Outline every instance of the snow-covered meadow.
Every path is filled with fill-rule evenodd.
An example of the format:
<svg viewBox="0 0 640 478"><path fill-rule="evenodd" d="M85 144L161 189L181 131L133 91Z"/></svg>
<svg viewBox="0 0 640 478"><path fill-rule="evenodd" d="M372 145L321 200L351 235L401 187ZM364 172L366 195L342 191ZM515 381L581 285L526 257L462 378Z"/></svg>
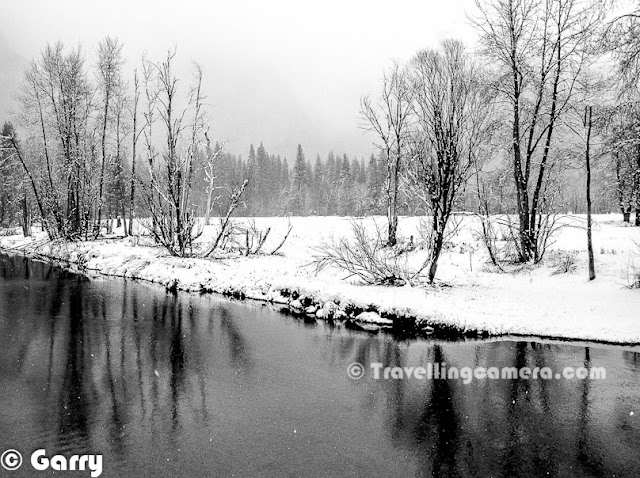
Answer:
<svg viewBox="0 0 640 478"><path fill-rule="evenodd" d="M588 282L585 223L584 216L572 216L565 221L571 225L560 230L541 265L508 266L503 273L488 263L488 255L482 243L479 222L472 216L464 216L459 229L441 256L435 285L422 284L398 287L362 285L355 277L347 279L344 271L329 268L317 273L311 262L316 248L324 241L351 235L351 218L331 217L254 218L256 228L271 231L262 251L267 253L277 246L287 232L289 220L294 229L277 255L266 254L245 256L232 253L220 254L209 259L172 257L162 249L151 245L150 238L110 238L102 241L50 244L37 235L35 239L14 235L0 236L0 249L27 254L38 254L61 259L88 271L146 280L188 291L236 292L248 298L278 302L290 300L279 293L284 290L295 291L320 303L339 301L340 305L351 304L360 309L376 309L383 315L410 316L461 329L486 331L491 334L514 334L640 344L640 290L628 287L640 268L640 228L625 226L620 215L595 216L593 232L597 279ZM399 232L406 242L412 235L415 243L420 244L420 217L400 217ZM197 241L204 246L216 235L217 226L214 221ZM375 224L383 228L386 220L378 218L358 218L374 231ZM424 259L426 252L418 249L408 259L415 267ZM250 219L235 219L236 223L247 223Z"/></svg>

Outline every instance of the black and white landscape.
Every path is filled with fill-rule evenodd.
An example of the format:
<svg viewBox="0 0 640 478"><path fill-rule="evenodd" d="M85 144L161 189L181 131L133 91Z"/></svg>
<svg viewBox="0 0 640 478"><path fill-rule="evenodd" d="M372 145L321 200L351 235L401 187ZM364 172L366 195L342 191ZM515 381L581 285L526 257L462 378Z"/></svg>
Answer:
<svg viewBox="0 0 640 478"><path fill-rule="evenodd" d="M0 318L1 448L19 450L25 463L10 476L32 476L28 456L38 448L61 454L103 453L105 476L638 476L640 322L640 3L587 0L514 0L362 2L114 2L102 4L69 1L4 4L0 33ZM607 379L422 380L371 376L376 365L419 368L435 362L454 367L607 368ZM353 364L362 365L365 376L352 377Z"/></svg>

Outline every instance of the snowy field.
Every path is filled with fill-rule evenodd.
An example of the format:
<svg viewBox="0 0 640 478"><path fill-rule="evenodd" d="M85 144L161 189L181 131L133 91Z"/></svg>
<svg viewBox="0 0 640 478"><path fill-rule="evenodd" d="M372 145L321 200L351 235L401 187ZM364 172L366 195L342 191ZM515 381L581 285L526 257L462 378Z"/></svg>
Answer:
<svg viewBox="0 0 640 478"><path fill-rule="evenodd" d="M339 301L340 305L351 304L364 309L374 306L380 313L415 317L464 329L485 331L495 335L514 334L640 344L640 290L629 287L640 268L640 229L623 224L621 215L595 216L593 236L597 279L588 282L585 222L584 216L571 216L540 265L510 266L503 273L487 263L488 255L481 241L478 219L465 215L457 233L441 256L435 285L422 284L398 287L361 285L355 278L345 279L345 271L326 269L317 274L311 262L316 248L324 241L351 235L351 219L336 217L294 217L290 219L293 230L278 255L241 256L232 253L220 254L210 259L182 259L169 256L163 249L151 246L150 238L111 238L96 242L48 245L40 234L35 240L16 235L0 236L0 247L5 250L30 251L59 258L103 274L143 279L189 291L241 292L248 298L287 302L279 291L294 290L319 302ZM255 218L257 228L272 230L262 250L268 253L280 242L288 227L288 218ZM414 235L414 242L419 244L420 217L400 217L399 232L405 242ZM204 246L216 234L217 226L214 220L198 241ZM410 255L409 263L419 264L427 252L418 249ZM358 218L371 229L375 226L372 218ZM385 218L374 218L379 227L385 225ZM248 219L235 219L236 223L248 223Z"/></svg>

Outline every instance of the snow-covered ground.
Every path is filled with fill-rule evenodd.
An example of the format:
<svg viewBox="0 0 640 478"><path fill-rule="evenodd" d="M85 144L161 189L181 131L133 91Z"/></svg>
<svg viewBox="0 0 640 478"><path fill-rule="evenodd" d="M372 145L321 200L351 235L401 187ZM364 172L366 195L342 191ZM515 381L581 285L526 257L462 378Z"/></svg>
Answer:
<svg viewBox="0 0 640 478"><path fill-rule="evenodd" d="M339 301L341 305L350 304L363 309L375 308L383 315L411 316L463 329L487 331L491 334L515 334L640 344L640 290L628 288L634 268L640 269L640 228L624 226L621 215L596 215L593 233L597 279L590 282L587 276L586 235L583 216L572 216L569 222L575 226L561 229L543 264L500 273L486 263L488 256L479 239L479 223L472 217L465 217L457 234L441 257L435 286L394 287L361 285L354 279L346 279L343 271L326 269L316 275L311 262L315 247L332 236L336 238L351 235L351 218L329 217L290 218L293 231L279 254L242 257L232 254L212 259L183 259L172 257L159 247L145 246L150 241L142 236L138 244L131 238L68 244L41 244L36 248L39 253L67 260L103 274L138 278L191 291L240 292L249 298L287 302L278 292L288 289L313 298L318 302ZM257 228L272 228L263 250L270 253L287 231L288 218L255 218ZM34 240L17 235L0 237L0 249L33 250ZM401 217L399 223L400 235L418 241L420 219ZM575 256L575 270L567 273L552 274L568 254ZM207 243L215 233L217 226L207 226L199 241ZM425 255L423 251L413 253L416 263ZM360 219L373 228L372 218ZM384 218L376 218L377 225L384 226Z"/></svg>

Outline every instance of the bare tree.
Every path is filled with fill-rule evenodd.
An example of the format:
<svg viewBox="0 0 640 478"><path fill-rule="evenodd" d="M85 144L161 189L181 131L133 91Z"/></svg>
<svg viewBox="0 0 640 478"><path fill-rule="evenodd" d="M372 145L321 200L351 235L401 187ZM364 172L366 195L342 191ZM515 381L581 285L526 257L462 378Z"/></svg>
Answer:
<svg viewBox="0 0 640 478"><path fill-rule="evenodd" d="M91 200L95 193L89 173L93 170L95 145L92 121L94 89L87 79L84 60L79 47L66 53L63 44L58 43L46 47L38 61L34 61L26 72L20 97L20 112L18 118L26 133L21 162L41 199L43 222L51 237L62 237L66 239L76 239L86 232L88 221L91 216Z"/></svg>
<svg viewBox="0 0 640 478"><path fill-rule="evenodd" d="M21 148L12 124L6 122L0 132L0 177L2 210L0 216L0 224L4 223L6 216L11 216L9 203L13 203L15 210L19 199L22 210L22 227L24 237L31 236L31 206L28 193L29 181L41 214L42 214L42 204L35 181L21 152ZM29 180L25 180L21 170L25 172Z"/></svg>
<svg viewBox="0 0 640 478"><path fill-rule="evenodd" d="M159 63L144 62L144 79L147 102L145 133L146 152L149 169L149 183L145 185L145 199L152 217L151 231L156 241L162 245L173 255L183 256L192 250L193 242L200 233L196 229L196 214L190 199L193 182L194 161L197 149L202 140L203 128L203 115L202 70L195 64L195 85L190 89L185 107L179 108L178 80L173 71L174 51L169 51L165 60ZM162 152L159 156L151 140L154 127L156 112L160 121L161 135L166 142ZM188 125L188 114L191 121Z"/></svg>
<svg viewBox="0 0 640 478"><path fill-rule="evenodd" d="M98 86L98 90L102 97L101 124L101 165L100 167L97 212L97 228L96 235L100 233L104 198L104 188L106 167L108 162L107 153L107 131L111 117L112 103L118 90L122 90L121 68L123 63L122 58L122 45L115 39L108 36L100 42L98 49L98 62L97 66Z"/></svg>
<svg viewBox="0 0 640 478"><path fill-rule="evenodd" d="M156 192L157 187L156 184L157 178L155 172L158 154L154 145L154 129L156 106L158 93L154 83L155 77L153 63L143 56L142 61L142 71L145 99L145 108L143 112L144 122L144 126L141 131L144 137L145 156L148 168L148 183L140 181L144 189L144 194L143 198L151 214L151 225L150 229L157 242L156 231L158 231L157 219L156 215L163 213L160 193ZM156 208L160 209L157 213L153 213Z"/></svg>
<svg viewBox="0 0 640 478"><path fill-rule="evenodd" d="M126 221L126 192L127 172L124 166L124 161L126 153L126 141L128 137L132 132L132 127L127 112L130 108L130 100L125 91L125 85L121 84L115 90L112 104L112 108L114 139L114 147L113 160L110 166L112 181L112 194L109 195L109 217L111 218L114 212L117 217L117 227L121 227L121 222L124 221L124 236L128 235L128 231ZM109 233L111 232L113 221L110 221Z"/></svg>
<svg viewBox="0 0 640 478"><path fill-rule="evenodd" d="M546 241L547 231L544 225L549 223L546 216L555 212L549 206L553 203L544 191L554 191L550 184L554 179L550 172L561 155L554 154L554 142L558 133L560 119L566 112L575 93L576 83L591 52L591 41L604 12L598 2L575 0L476 0L480 15L474 22L481 36L484 53L496 68L499 78L496 84L496 90L510 111L508 117L511 140L507 152L511 157L511 165L516 193L516 203L519 221L519 259L524 262L532 259L537 262L542 258L541 241Z"/></svg>
<svg viewBox="0 0 640 478"><path fill-rule="evenodd" d="M583 123L586 130L585 159L587 177L586 178L586 190L587 212L587 234L588 256L589 280L594 280L596 276L595 273L595 267L592 237L592 215L591 192L591 159L590 155L591 145L591 134L593 126L593 106L585 106L584 121Z"/></svg>
<svg viewBox="0 0 640 478"><path fill-rule="evenodd" d="M615 17L607 24L604 35L605 45L608 50L612 52L618 64L618 73L620 73L620 90L624 93L638 90L638 78L640 75L640 4L636 4L635 7L624 13Z"/></svg>
<svg viewBox="0 0 640 478"><path fill-rule="evenodd" d="M580 128L575 131L579 139L580 147L583 151L586 174L585 192L587 211L587 244L589 280L594 280L596 276L592 234L593 225L592 216L593 209L592 202L592 172L594 163L609 153L608 146L606 142L606 134L611 125L613 108L602 99L607 97L605 92L609 89L610 83L601 77L593 75L587 70L581 83L583 99L582 104L577 103L575 107L576 116L580 116Z"/></svg>
<svg viewBox="0 0 640 478"><path fill-rule="evenodd" d="M624 222L630 222L631 213L635 210L635 225L640 227L640 136L638 132L638 126L640 122L640 101L636 98L631 97L630 99L608 107L606 111L600 114L606 116L606 128L604 134L606 138L607 148L611 155L611 165L615 173L615 187L618 204L622 214Z"/></svg>
<svg viewBox="0 0 640 478"><path fill-rule="evenodd" d="M131 237L134 232L133 226L135 205L136 183L137 144L141 135L145 132L145 128L138 129L138 106L140 99L140 88L137 68L134 72L134 83L133 100L131 113L132 131L131 172L130 176L129 197L129 218L128 233Z"/></svg>
<svg viewBox="0 0 640 478"><path fill-rule="evenodd" d="M472 173L478 168L483 144L490 137L492 121L491 107L493 100L493 95L477 65L472 61L461 42L453 40L443 41L439 50L422 50L414 58L410 67L413 103L414 125L410 142L412 159L407 168L408 184L411 192L423 202L432 216L429 241L430 257L428 280L434 282L439 257L443 247L448 223L458 199Z"/></svg>
<svg viewBox="0 0 640 478"><path fill-rule="evenodd" d="M19 208L22 208L22 217L23 231L25 236L31 235L30 202L28 199L27 190L21 165L16 159L13 144L11 138L19 145L12 122L5 122L0 131L0 226L11 225L17 218Z"/></svg>
<svg viewBox="0 0 640 478"><path fill-rule="evenodd" d="M397 243L397 224L398 194L400 173L408 152L408 138L411 113L412 90L407 82L405 69L398 63L394 63L392 67L384 73L382 91L379 100L374 102L368 96L361 99L361 113L365 120L365 128L375 133L380 141L376 144L381 150L386 162L386 177L385 184L388 231L387 246L392 247Z"/></svg>

